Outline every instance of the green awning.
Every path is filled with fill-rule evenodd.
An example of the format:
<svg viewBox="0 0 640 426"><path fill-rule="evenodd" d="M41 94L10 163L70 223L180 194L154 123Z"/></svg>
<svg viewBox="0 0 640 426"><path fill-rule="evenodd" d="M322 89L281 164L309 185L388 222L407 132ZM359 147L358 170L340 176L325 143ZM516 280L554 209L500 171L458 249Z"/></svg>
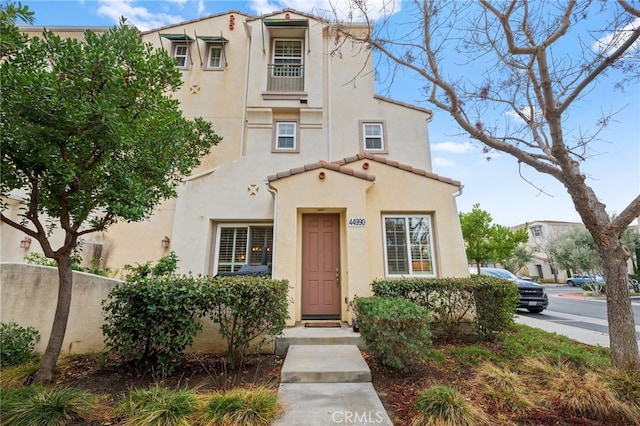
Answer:
<svg viewBox="0 0 640 426"><path fill-rule="evenodd" d="M266 18L262 20L265 26L269 27L282 28L308 28L308 19L270 19Z"/></svg>
<svg viewBox="0 0 640 426"><path fill-rule="evenodd" d="M161 32L160 37L168 39L174 41L182 41L189 42L193 41L193 39L185 34L162 34Z"/></svg>
<svg viewBox="0 0 640 426"><path fill-rule="evenodd" d="M226 43L229 41L228 40L221 36L196 36L196 38L202 40L206 42L217 43Z"/></svg>

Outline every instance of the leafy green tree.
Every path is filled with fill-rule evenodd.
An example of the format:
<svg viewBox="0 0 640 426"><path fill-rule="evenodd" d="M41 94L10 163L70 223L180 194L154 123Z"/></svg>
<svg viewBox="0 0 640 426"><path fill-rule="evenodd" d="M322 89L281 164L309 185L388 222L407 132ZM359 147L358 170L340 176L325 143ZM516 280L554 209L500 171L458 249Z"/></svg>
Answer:
<svg viewBox="0 0 640 426"><path fill-rule="evenodd" d="M591 284L587 284L595 294L601 293L601 284L595 280L595 275L602 274L603 266L603 262L598 252L597 247L589 231L585 228L580 227L576 227L571 229L554 240L549 244L548 249L558 266L565 269L582 273L593 277Z"/></svg>
<svg viewBox="0 0 640 426"><path fill-rule="evenodd" d="M169 95L182 84L181 74L175 67L175 61L165 52L142 42L136 29L123 23L102 34L85 31L85 41L61 38L47 31L18 48L0 64L2 115L2 152L0 168L2 194L17 189L25 193L23 219L16 222L3 213L0 220L39 241L45 256L56 261L59 274L58 300L50 338L36 377L38 383L51 380L64 337L70 306L72 286L71 256L81 236L94 232L103 231L118 220L138 221L148 217L162 200L175 196L175 190L181 181L220 138L214 133L211 124L199 118L188 120L183 117L178 102ZM53 219L65 237L62 246L54 248L49 238L46 219Z"/></svg>
<svg viewBox="0 0 640 426"><path fill-rule="evenodd" d="M518 245L528 241L528 233L526 227L516 231L511 231L505 226L492 223L492 217L488 212L481 210L479 204L475 204L471 212L459 214L463 237L465 242L466 248L467 259L474 262L477 266L479 274L481 265L487 262L494 262L505 263L513 254Z"/></svg>
<svg viewBox="0 0 640 426"><path fill-rule="evenodd" d="M19 2L4 2L0 6L0 59L14 52L27 41L27 37L21 33L15 24L18 20L31 25L34 21L34 13L29 10L28 6L23 5Z"/></svg>
<svg viewBox="0 0 640 426"><path fill-rule="evenodd" d="M503 262L504 267L515 274L519 271L531 260L532 256L532 252L527 246L523 244L519 244L513 251L511 256Z"/></svg>

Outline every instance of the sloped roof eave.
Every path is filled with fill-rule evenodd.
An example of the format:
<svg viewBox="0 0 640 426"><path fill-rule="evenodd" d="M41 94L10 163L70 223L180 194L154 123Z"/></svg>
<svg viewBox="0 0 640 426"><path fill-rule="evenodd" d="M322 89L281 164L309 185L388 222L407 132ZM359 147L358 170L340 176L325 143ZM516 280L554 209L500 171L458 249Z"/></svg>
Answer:
<svg viewBox="0 0 640 426"><path fill-rule="evenodd" d="M346 175L371 182L374 182L376 178L374 175L347 167L342 166L337 164L324 161L318 161L318 162L307 164L297 168L294 168L276 173L268 176L266 180L270 183L280 179L297 175L310 171L320 169L331 170Z"/></svg>
<svg viewBox="0 0 640 426"><path fill-rule="evenodd" d="M382 156L376 155L366 152L362 152L353 156L344 158L344 159L332 162L339 165L344 165L361 160L365 159L401 169L405 171L454 186L458 188L462 187L462 182L449 178L421 169L415 168L411 166L388 159Z"/></svg>

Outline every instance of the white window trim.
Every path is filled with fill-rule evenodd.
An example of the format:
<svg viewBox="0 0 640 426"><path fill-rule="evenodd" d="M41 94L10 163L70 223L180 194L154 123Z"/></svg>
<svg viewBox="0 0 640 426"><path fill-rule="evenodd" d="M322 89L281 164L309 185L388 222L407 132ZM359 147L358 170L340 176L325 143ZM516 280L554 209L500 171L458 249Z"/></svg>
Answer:
<svg viewBox="0 0 640 426"><path fill-rule="evenodd" d="M206 52L207 52L206 56L205 69L210 70L222 70L225 68L226 64L225 52L222 43L216 43L210 42L206 44ZM220 53L220 63L218 67L210 65L212 54L211 56L211 52L213 48L219 49Z"/></svg>
<svg viewBox="0 0 640 426"><path fill-rule="evenodd" d="M304 65L304 40L300 38L277 38L273 40L272 63L275 64L276 58L287 59L299 58L300 61L299 64L292 64L295 65L300 65L300 66ZM287 41L294 41L300 43L300 56L276 56L276 44L279 42L285 42Z"/></svg>
<svg viewBox="0 0 640 426"><path fill-rule="evenodd" d="M172 57L177 61L178 56L177 53L178 47L182 47L182 46L186 47L186 53L184 56L185 60L184 65L177 64L176 67L180 69L188 69L190 66L190 43L186 41L182 41L178 42L172 42ZM181 54L180 57L184 57Z"/></svg>
<svg viewBox="0 0 640 426"><path fill-rule="evenodd" d="M360 147L360 152L368 152L384 154L388 153L388 145L386 131L386 124L384 120L360 120L359 123ZM377 149L367 148L366 144L365 125L379 125L381 132L380 136L381 140L381 148Z"/></svg>
<svg viewBox="0 0 640 426"><path fill-rule="evenodd" d="M277 153L299 153L299 124L298 120L284 119L274 121L274 126L272 148L272 152ZM278 146L278 138L281 136L291 136L289 135L280 135L280 124L294 124L293 147L291 148L283 148Z"/></svg>
<svg viewBox="0 0 640 426"><path fill-rule="evenodd" d="M383 261L384 265L385 276L397 278L404 277L437 277L435 248L433 238L434 233L432 215L427 213L399 214L384 214L381 221L384 255ZM404 218L406 224L409 217L424 217L427 219L430 232L429 233L429 241L431 252L431 273L424 273L414 274L413 269L411 255L410 245L408 245L408 258L409 274L390 274L388 267L388 257L386 239L386 233L385 218ZM405 241L410 244L409 226L405 226Z"/></svg>
<svg viewBox="0 0 640 426"><path fill-rule="evenodd" d="M250 228L271 228L274 235L273 234L272 246L274 246L275 236L275 227L273 223L251 223L245 222L237 223L225 222L216 224L216 237L214 243L214 256L212 264L212 275L216 275L218 273L219 263L221 232L223 228L243 228L247 229L247 245L245 255L245 262L249 259L250 253L250 240L251 236L250 232Z"/></svg>

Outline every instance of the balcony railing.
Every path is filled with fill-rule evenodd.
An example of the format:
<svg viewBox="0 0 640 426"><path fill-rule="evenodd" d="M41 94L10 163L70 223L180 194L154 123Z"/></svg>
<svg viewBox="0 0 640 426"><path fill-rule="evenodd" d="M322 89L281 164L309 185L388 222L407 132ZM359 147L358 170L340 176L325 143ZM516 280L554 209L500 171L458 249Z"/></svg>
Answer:
<svg viewBox="0 0 640 426"><path fill-rule="evenodd" d="M303 65L291 64L268 64L268 81L267 90L277 92L291 92L304 91L304 70Z"/></svg>

